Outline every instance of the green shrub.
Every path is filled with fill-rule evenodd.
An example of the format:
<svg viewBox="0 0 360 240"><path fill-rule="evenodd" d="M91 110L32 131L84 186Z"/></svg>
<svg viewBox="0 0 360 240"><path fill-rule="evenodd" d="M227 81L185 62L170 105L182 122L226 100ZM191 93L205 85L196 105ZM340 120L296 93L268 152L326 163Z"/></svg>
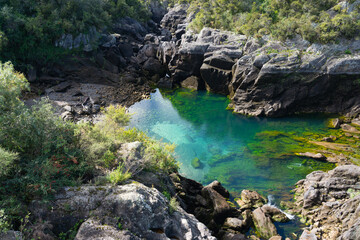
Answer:
<svg viewBox="0 0 360 240"><path fill-rule="evenodd" d="M282 40L293 37L297 34L312 42L332 42L341 37L354 38L360 34L360 20L358 11L354 11L350 14L339 10L340 5L337 5L338 1L334 0L318 1L313 0L309 1L303 0L279 1L278 0L234 1L215 0L211 1L199 0L190 0L190 11L197 13L194 20L189 27L198 32L204 27L210 27L230 30L250 36L255 37L260 37L264 35L271 35L277 39ZM332 8L339 13L332 19L327 11Z"/></svg>
<svg viewBox="0 0 360 240"><path fill-rule="evenodd" d="M169 213L172 214L179 208L179 202L177 200L176 196L175 196L171 198L169 202Z"/></svg>
<svg viewBox="0 0 360 240"><path fill-rule="evenodd" d="M17 158L18 158L18 154L16 153L11 152L7 151L0 146L0 178L8 173L11 169L11 167L16 163L14 163Z"/></svg>
<svg viewBox="0 0 360 240"><path fill-rule="evenodd" d="M70 53L54 46L55 41L59 39L63 34L72 34L87 33L92 26L100 30L110 26L117 19L123 17L128 16L144 22L148 20L151 14L147 7L147 1L139 0L74 0L46 1L28 0L24 1L18 0L2 0L0 6L0 61L11 61L24 72L29 64L37 65L55 61L62 55Z"/></svg>
<svg viewBox="0 0 360 240"><path fill-rule="evenodd" d="M109 173L107 177L109 181L115 185L118 184L122 183L130 178L132 174L127 170L126 171L123 164L120 164L115 170Z"/></svg>
<svg viewBox="0 0 360 240"><path fill-rule="evenodd" d="M5 214L4 210L2 209L0 209L0 234L9 230L10 226L9 221L8 223L7 216Z"/></svg>

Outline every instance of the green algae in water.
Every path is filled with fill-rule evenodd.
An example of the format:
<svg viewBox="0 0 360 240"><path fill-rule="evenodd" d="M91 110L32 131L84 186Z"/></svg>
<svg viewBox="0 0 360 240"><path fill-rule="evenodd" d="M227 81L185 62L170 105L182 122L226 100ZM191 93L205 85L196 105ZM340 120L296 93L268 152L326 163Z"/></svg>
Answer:
<svg viewBox="0 0 360 240"><path fill-rule="evenodd" d="M203 167L201 160L200 162L199 158L195 157L191 162L191 164L195 169L198 168L202 168L202 165Z"/></svg>
<svg viewBox="0 0 360 240"><path fill-rule="evenodd" d="M250 118L234 114L230 111L225 110L230 101L225 97L206 92L180 89L172 92L162 92L158 90L152 94L150 100L144 100L134 105L128 109L133 114L130 127L136 127L146 132L151 136L177 145L175 152L176 157L181 164L180 173L188 177L207 184L214 180L218 180L235 195L239 194L243 189L255 190L264 195L274 195L277 203L283 200L288 200L292 198L290 191L298 180L302 179L311 172L317 170L326 171L333 168L333 164L295 156L295 152L303 152L314 147L307 140L320 140L316 138L328 133L327 125L327 118L321 115L298 116L278 119L258 118ZM202 168L194 168L191 162L196 158L201 159Z"/></svg>

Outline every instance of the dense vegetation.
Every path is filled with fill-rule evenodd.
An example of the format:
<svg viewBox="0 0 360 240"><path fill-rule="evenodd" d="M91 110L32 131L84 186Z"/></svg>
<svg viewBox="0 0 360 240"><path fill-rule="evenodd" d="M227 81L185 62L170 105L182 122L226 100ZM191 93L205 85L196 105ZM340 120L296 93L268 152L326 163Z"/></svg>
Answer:
<svg viewBox="0 0 360 240"><path fill-rule="evenodd" d="M149 19L150 13L146 5L148 1L140 0L51 0L47 1L29 0L0 0L0 61L12 61L17 66L24 70L28 67L26 64L34 64L47 62L55 59L65 50L56 48L54 43L65 33L86 33L90 27L95 27L100 30L108 26L114 21L120 17L129 16L141 21L145 21Z"/></svg>
<svg viewBox="0 0 360 240"><path fill-rule="evenodd" d="M344 1L336 0L325 0L321 1L315 0L216 0L175 0L171 2L181 3L190 2L190 8L193 12L197 12L196 16L190 27L199 32L205 26L233 31L251 36L260 37L264 35L271 35L277 39L284 40L293 37L297 34L301 35L303 38L312 42L318 41L325 43L337 41L340 37L352 38L360 35L360 3L352 9L348 8L355 0Z"/></svg>
<svg viewBox="0 0 360 240"><path fill-rule="evenodd" d="M19 228L21 221L27 214L26 204L35 199L42 200L50 199L60 187L77 185L95 178L97 184L109 183L117 184L122 182L142 170L172 172L177 171L178 166L171 154L173 146L160 143L149 138L143 133L135 129L126 128L130 118L123 107L117 106L110 106L104 110L104 116L103 120L95 124L86 123L78 124L62 120L54 114L51 104L45 99L28 108L19 98L21 93L29 88L28 82L22 74L15 72L13 67L10 63L0 64L0 232L11 227ZM137 141L143 142L144 158L135 163L122 158L118 150L122 143Z"/></svg>

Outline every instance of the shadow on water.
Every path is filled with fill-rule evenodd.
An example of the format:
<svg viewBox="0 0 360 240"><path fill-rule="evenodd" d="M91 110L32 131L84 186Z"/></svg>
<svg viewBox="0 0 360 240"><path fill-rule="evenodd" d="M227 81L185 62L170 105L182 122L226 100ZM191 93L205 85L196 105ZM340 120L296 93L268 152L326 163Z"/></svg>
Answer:
<svg viewBox="0 0 360 240"><path fill-rule="evenodd" d="M325 134L327 130L326 125L327 117L322 115L302 115L284 118L273 119L265 118L250 118L234 114L230 111L225 110L229 102L226 97L206 92L180 89L171 92L158 90L151 95L151 99L142 101L133 105L129 110L132 115L131 125L148 133L152 137L176 144L175 154L181 165L180 171L183 175L206 184L218 179L236 198L243 189L255 190L264 195L273 195L277 201L292 199L290 192L296 182L315 170L329 170L335 166L332 164L294 156L296 152L302 152L311 147L307 141L318 134ZM297 221L283 225L278 225L279 231L285 235L299 226ZM196 161L200 160L201 168L194 168L191 163Z"/></svg>

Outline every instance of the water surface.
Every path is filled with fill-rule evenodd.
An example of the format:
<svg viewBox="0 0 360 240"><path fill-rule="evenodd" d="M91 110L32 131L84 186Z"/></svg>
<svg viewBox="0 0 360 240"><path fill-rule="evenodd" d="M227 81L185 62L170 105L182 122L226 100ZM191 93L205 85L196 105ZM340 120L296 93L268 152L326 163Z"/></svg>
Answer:
<svg viewBox="0 0 360 240"><path fill-rule="evenodd" d="M309 146L307 140L326 133L326 117L317 115L305 116L298 116L274 119L264 118L251 118L234 114L226 108L229 102L226 97L206 92L179 89L171 92L156 90L149 100L144 100L133 105L129 110L133 115L130 125L146 132L150 136L162 141L176 144L175 155L177 159L181 164L180 172L187 177L191 178L206 184L218 179L235 197L244 189L256 190L265 196L273 195L277 204L281 200L287 200L291 198L290 191L296 182L315 170L327 170L333 168L332 164L294 156L296 152L305 151ZM201 161L201 168L195 168L190 164L195 157Z"/></svg>
<svg viewBox="0 0 360 240"><path fill-rule="evenodd" d="M297 150L301 151L306 143L302 141L314 137L314 133L325 134L327 119L323 116L299 116L275 119L263 118L251 118L233 114L231 111L225 110L229 102L224 96L209 93L179 89L174 92L162 92L158 90L151 95L151 99L141 101L130 107L129 111L133 114L130 125L146 132L152 137L176 145L175 156L181 164L180 172L186 176L206 184L216 179L220 181L233 192L238 192L245 188L256 190L264 194L283 195L300 179L304 178L310 172L316 170L326 170L332 167L331 164L298 157L293 154ZM195 169L190 162L195 158L199 158L202 164L201 168Z"/></svg>

